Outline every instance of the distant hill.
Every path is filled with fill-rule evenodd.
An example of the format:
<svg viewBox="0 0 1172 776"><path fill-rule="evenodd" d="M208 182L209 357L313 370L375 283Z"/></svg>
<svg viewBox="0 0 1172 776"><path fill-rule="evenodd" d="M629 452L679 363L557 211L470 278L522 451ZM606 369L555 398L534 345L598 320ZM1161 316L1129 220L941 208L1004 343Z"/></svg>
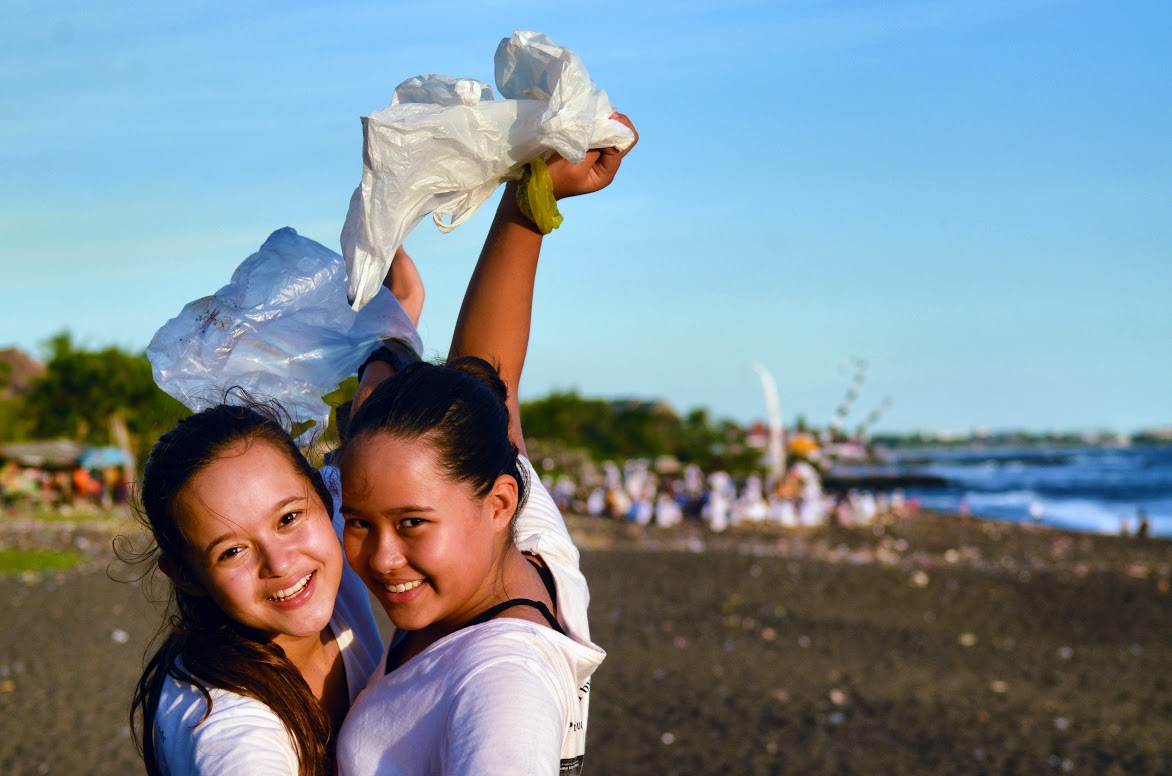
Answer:
<svg viewBox="0 0 1172 776"><path fill-rule="evenodd" d="M34 381L45 374L45 366L33 357L16 348L0 350L0 398L10 398L16 395L24 395L28 393Z"/></svg>

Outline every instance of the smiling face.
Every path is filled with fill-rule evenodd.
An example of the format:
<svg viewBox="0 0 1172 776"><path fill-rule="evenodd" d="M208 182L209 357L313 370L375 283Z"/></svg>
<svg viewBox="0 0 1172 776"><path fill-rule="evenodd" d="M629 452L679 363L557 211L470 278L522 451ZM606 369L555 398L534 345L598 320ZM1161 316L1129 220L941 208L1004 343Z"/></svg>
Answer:
<svg viewBox="0 0 1172 776"><path fill-rule="evenodd" d="M260 440L236 444L192 478L177 494L175 507L178 523L187 545L186 564L192 578L184 584L213 599L230 618L271 637L279 646L319 637L331 617L341 577L343 558L329 515L310 482L294 466L285 454L269 442Z"/></svg>
<svg viewBox="0 0 1172 776"><path fill-rule="evenodd" d="M426 439L404 440L386 433L372 433L351 442L342 467L345 552L350 564L382 605L396 627L414 631L434 626L439 631L453 630L500 598L498 567L508 539L509 520L516 505L516 485L510 476L499 477L486 497L478 497L469 485L450 479L442 473L435 449Z"/></svg>

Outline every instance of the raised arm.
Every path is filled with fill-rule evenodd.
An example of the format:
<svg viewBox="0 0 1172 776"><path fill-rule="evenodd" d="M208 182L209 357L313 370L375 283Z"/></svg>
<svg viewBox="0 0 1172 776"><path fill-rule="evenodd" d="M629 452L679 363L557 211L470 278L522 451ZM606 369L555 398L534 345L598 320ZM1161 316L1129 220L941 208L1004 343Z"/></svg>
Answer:
<svg viewBox="0 0 1172 776"><path fill-rule="evenodd" d="M397 250L390 269L383 284L395 296L413 324L417 327L424 302L425 292L421 276L414 262L402 245ZM388 362L373 360L366 363L361 371L361 379L350 409L347 414L358 408L370 394L376 385L394 374L394 368ZM391 347L401 348L397 344Z"/></svg>
<svg viewBox="0 0 1172 776"><path fill-rule="evenodd" d="M534 285L542 238L530 220L521 213L516 201L516 183L509 183L506 187L474 272L469 282L454 332L449 358L472 355L497 363L509 393L510 436L521 451L525 450L519 414L518 388L529 341ZM613 148L590 151L582 164L572 164L556 156L548 162L555 197L560 199L598 191L612 182L624 157L635 144L622 153ZM616 113L615 118L635 130L626 116Z"/></svg>
<svg viewBox="0 0 1172 776"><path fill-rule="evenodd" d="M425 299L425 291L421 276L411 257L401 245L397 250L383 285L388 288L397 299L413 324L417 327Z"/></svg>

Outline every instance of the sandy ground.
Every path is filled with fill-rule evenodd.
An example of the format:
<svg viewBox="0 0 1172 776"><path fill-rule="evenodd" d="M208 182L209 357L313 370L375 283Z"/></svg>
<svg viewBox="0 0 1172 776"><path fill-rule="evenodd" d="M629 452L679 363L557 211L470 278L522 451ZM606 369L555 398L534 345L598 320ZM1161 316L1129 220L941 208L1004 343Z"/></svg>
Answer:
<svg viewBox="0 0 1172 776"><path fill-rule="evenodd" d="M714 537L691 525L669 531L637 530L607 522L571 519L592 591L592 635L610 654L594 678L586 774L1172 773L1172 666L1169 631L1172 542L1095 537L924 514L875 527L794 532L742 530ZM118 774L142 772L126 718L132 686L162 618L139 584L113 581L107 575L109 524L27 524L1 517L0 546L83 545L90 560L80 572L0 577L0 774Z"/></svg>

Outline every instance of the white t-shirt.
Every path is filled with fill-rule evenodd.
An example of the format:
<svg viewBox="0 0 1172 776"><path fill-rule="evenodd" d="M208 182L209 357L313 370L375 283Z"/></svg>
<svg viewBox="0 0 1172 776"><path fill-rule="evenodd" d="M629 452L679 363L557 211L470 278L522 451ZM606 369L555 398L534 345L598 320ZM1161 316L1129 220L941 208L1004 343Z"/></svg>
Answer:
<svg viewBox="0 0 1172 776"><path fill-rule="evenodd" d="M267 705L255 699L218 688L208 688L212 699L212 711L201 724L206 707L205 698L195 686L168 676L163 686L155 720L154 739L159 766L166 776L227 776L231 774L247 774L251 776L295 776L298 772L298 757L295 745L283 723ZM371 609L365 585L349 566L345 564L335 607L329 625L336 639L344 665L351 704L366 684L382 653L382 642ZM337 467L327 466L321 471L335 504L333 525L341 542L342 529L340 476Z"/></svg>
<svg viewBox="0 0 1172 776"><path fill-rule="evenodd" d="M590 641L586 613L590 593L579 569L579 557L560 513L528 461L524 460L532 490L517 524L518 548L541 557L552 574L556 585L558 613L568 635L530 621L503 617L459 630L434 643L389 674L385 674L385 653L369 684L354 703L340 733L337 750L338 771L343 776L406 774L580 774L584 752L591 676L606 654Z"/></svg>

